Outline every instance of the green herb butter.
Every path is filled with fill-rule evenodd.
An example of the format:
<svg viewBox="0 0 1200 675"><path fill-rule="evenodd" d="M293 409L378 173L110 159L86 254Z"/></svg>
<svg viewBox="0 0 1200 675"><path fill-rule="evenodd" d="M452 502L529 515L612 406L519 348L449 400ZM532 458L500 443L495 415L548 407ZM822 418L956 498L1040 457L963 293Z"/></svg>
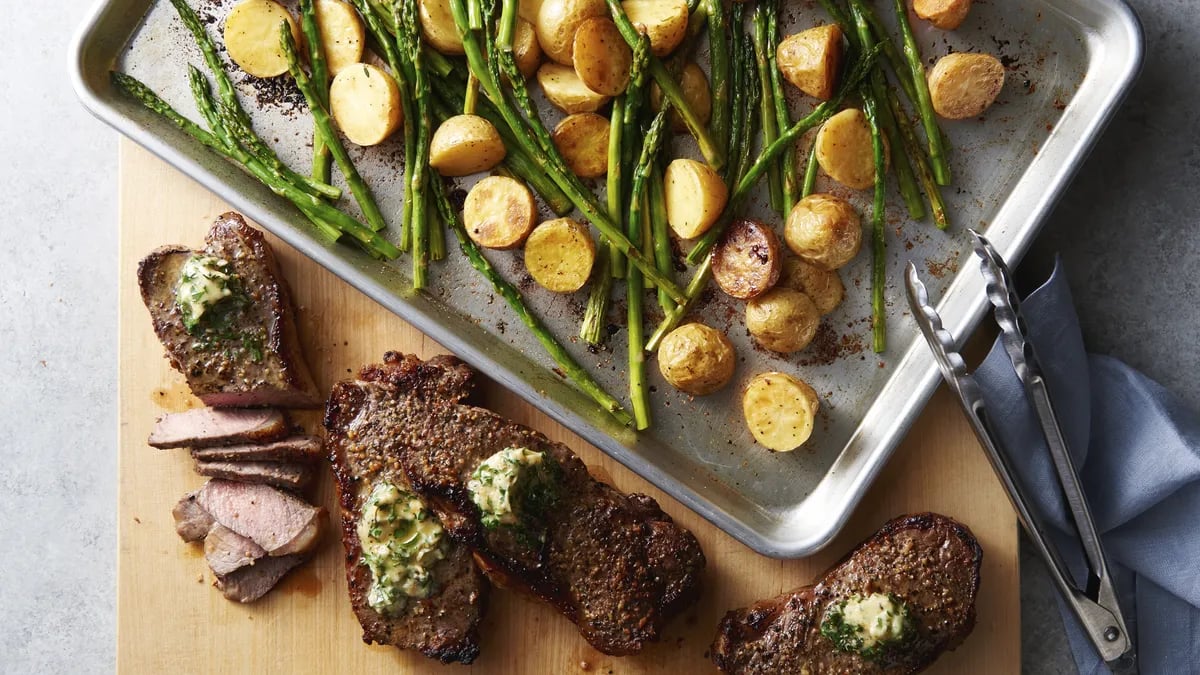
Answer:
<svg viewBox="0 0 1200 675"><path fill-rule="evenodd" d="M538 519L554 499L554 477L556 465L543 453L523 448L507 448L486 459L472 474L467 486L473 502L480 509L482 524L489 529L505 526L521 530L528 529L529 521Z"/></svg>
<svg viewBox="0 0 1200 675"><path fill-rule="evenodd" d="M415 495L390 483L376 484L366 501L356 529L362 550L362 561L372 573L372 584L368 593L368 604L382 614L393 614L403 610L409 598L427 598L435 589L431 572L433 565L446 557L443 529L436 519Z"/></svg>
<svg viewBox="0 0 1200 675"><path fill-rule="evenodd" d="M233 276L226 261L207 255L192 255L183 264L180 278L176 291L176 302L180 309L185 328L191 331L199 323L205 312L233 294L231 283Z"/></svg>
<svg viewBox="0 0 1200 675"><path fill-rule="evenodd" d="M869 660L878 660L888 650L901 646L911 638L915 629L908 606L895 595L876 593L865 596L855 594L829 608L821 625L820 631L840 651L857 653Z"/></svg>

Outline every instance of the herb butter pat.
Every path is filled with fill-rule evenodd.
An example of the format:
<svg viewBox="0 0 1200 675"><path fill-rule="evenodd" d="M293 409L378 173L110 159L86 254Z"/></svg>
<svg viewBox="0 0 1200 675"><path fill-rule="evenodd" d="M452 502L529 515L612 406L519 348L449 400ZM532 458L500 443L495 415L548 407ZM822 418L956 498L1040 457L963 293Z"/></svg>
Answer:
<svg viewBox="0 0 1200 675"><path fill-rule="evenodd" d="M821 626L821 634L831 640L839 651L857 653L869 660L877 660L888 650L902 645L914 634L914 627L908 606L893 594L873 593L865 596L856 594L830 607Z"/></svg>
<svg viewBox="0 0 1200 675"><path fill-rule="evenodd" d="M517 528L523 525L522 520L531 517L537 519L553 499L551 461L542 452L532 451L526 448L507 448L487 458L472 474L467 486L473 502L480 509L482 524L490 530L502 525Z"/></svg>
<svg viewBox="0 0 1200 675"><path fill-rule="evenodd" d="M207 255L192 255L184 263L181 270L180 280L176 290L176 300L182 314L183 323L189 331L197 325L206 311L234 293L230 285L233 276L226 261Z"/></svg>
<svg viewBox="0 0 1200 675"><path fill-rule="evenodd" d="M386 482L375 486L367 499L357 526L357 532L362 550L362 560L371 572L372 584L368 594L368 605L382 614L393 614L403 610L409 598L426 598L434 591L434 585L431 570L434 564L446 556L443 529L436 519L415 495Z"/></svg>

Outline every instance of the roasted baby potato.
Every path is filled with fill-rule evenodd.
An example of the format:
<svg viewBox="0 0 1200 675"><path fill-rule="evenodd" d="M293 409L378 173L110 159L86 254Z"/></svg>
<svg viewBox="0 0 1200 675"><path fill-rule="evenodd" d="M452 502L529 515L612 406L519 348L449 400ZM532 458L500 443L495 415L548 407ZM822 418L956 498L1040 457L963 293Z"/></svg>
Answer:
<svg viewBox="0 0 1200 675"><path fill-rule="evenodd" d="M971 7L971 0L913 0L912 4L914 12L921 18L929 21L938 28L944 30L953 30L958 28L966 18Z"/></svg>
<svg viewBox="0 0 1200 675"><path fill-rule="evenodd" d="M802 199L794 206L787 218L784 235L788 247L800 258L821 269L833 270L844 266L858 254L862 241L862 230L859 216L848 202L834 195L822 193L816 193Z"/></svg>
<svg viewBox="0 0 1200 675"><path fill-rule="evenodd" d="M750 381L743 395L743 412L748 427L757 442L770 450L778 452L788 452L802 445L810 438L819 406L818 396L811 386L782 372L769 372L757 375Z"/></svg>
<svg viewBox="0 0 1200 675"><path fill-rule="evenodd" d="M709 122L711 114L711 92L707 78L703 70L694 62L688 62L681 72L679 84L685 99L703 126ZM678 133L684 133L688 131L687 125L676 109L672 108L668 114L668 118L672 130ZM661 109L662 103L662 92L656 83L651 86L651 97L653 109L657 111Z"/></svg>
<svg viewBox="0 0 1200 675"><path fill-rule="evenodd" d="M559 218L544 222L536 227L525 242L524 258L527 270L538 284L550 291L564 293L575 292L585 285L591 273L596 254L595 244L586 225L569 218Z"/></svg>
<svg viewBox="0 0 1200 675"><path fill-rule="evenodd" d="M591 112L568 115L555 127L552 137L555 145L559 150L571 170L582 178L595 178L603 175L607 172L609 135L609 119Z"/></svg>
<svg viewBox="0 0 1200 675"><path fill-rule="evenodd" d="M544 0L518 0L518 16L523 20L528 22L531 26L535 24L542 4Z"/></svg>
<svg viewBox="0 0 1200 675"><path fill-rule="evenodd" d="M580 24L574 36L573 55L574 69L580 80L592 91L609 96L614 96L623 93L629 81L632 53L614 22L606 17L593 17Z"/></svg>
<svg viewBox="0 0 1200 675"><path fill-rule="evenodd" d="M465 53L462 41L452 14L449 0L418 0L418 12L423 35L433 48L446 55L461 55Z"/></svg>
<svg viewBox="0 0 1200 675"><path fill-rule="evenodd" d="M875 177L874 156L870 128L863 112L855 107L842 111L831 117L819 130L816 139L816 156L821 169L837 182L854 189L867 189L874 185ZM888 148L885 137L885 168L889 160Z"/></svg>
<svg viewBox="0 0 1200 675"><path fill-rule="evenodd" d="M537 79L547 99L555 106L567 113L594 112L608 102L609 97L590 90L579 78L573 68L555 63L545 63L537 69Z"/></svg>
<svg viewBox="0 0 1200 675"><path fill-rule="evenodd" d="M577 29L588 19L609 16L605 0L544 0L538 11L535 23L536 35L543 50L551 59L559 64L569 67L573 65L574 40Z"/></svg>
<svg viewBox="0 0 1200 675"><path fill-rule="evenodd" d="M314 7L316 20L320 34L325 58L331 75L336 75L347 67L361 61L365 42L365 29L355 9L341 0L315 0Z"/></svg>
<svg viewBox="0 0 1200 675"><path fill-rule="evenodd" d="M964 119L981 115L994 101L1003 87L1005 74L1004 68L1000 61L990 54L974 53L953 53L940 58L928 75L928 81L933 108L939 116L949 119Z"/></svg>
<svg viewBox="0 0 1200 675"><path fill-rule="evenodd" d="M664 175L664 189L668 223L677 236L684 239L690 239L700 236L714 224L724 208L728 197L727 187L721 177L709 166L699 161L681 158L673 160L668 166Z"/></svg>
<svg viewBox="0 0 1200 675"><path fill-rule="evenodd" d="M676 49L686 36L689 17L687 0L626 0L622 6L632 24L649 37L653 54L659 57L664 57Z"/></svg>
<svg viewBox="0 0 1200 675"><path fill-rule="evenodd" d="M464 225L469 237L483 248L508 249L517 247L526 239L533 227L537 213L533 195L521 181L502 176L489 176L478 182L469 192L464 205L463 216Z"/></svg>
<svg viewBox="0 0 1200 675"><path fill-rule="evenodd" d="M662 340L657 355L660 372L670 384L681 391L696 396L703 396L714 392L725 386L732 377L736 367L736 353L733 345L724 333L701 323L689 323L675 329Z"/></svg>
<svg viewBox="0 0 1200 675"><path fill-rule="evenodd" d="M821 315L813 301L805 294L790 288L777 287L747 302L745 316L745 327L763 348L782 353L800 351L809 345L815 336Z"/></svg>
<svg viewBox="0 0 1200 675"><path fill-rule="evenodd" d="M778 45L776 56L778 68L787 80L806 94L822 100L829 100L834 94L842 57L842 32L836 23L814 27L787 37Z"/></svg>
<svg viewBox="0 0 1200 675"><path fill-rule="evenodd" d="M772 228L754 220L740 219L731 224L713 251L712 274L717 284L724 292L732 297L745 300L759 296L775 286L781 274L783 252L780 240Z"/></svg>
<svg viewBox="0 0 1200 675"><path fill-rule="evenodd" d="M287 20L297 44L302 44L302 38L298 25L286 8L272 0L243 0L232 8L226 20L223 35L226 49L231 59L248 74L262 78L276 77L288 71L287 60L280 46L280 23Z"/></svg>
<svg viewBox="0 0 1200 675"><path fill-rule="evenodd" d="M430 143L429 164L443 176L464 176L491 169L505 159L506 151L503 141L491 122L479 116L463 114L448 118L435 131Z"/></svg>
<svg viewBox="0 0 1200 675"><path fill-rule="evenodd" d="M543 54L541 47L537 40L533 25L524 19L518 19L513 38L513 56L519 71L527 79L535 73L542 62Z"/></svg>
<svg viewBox="0 0 1200 675"><path fill-rule="evenodd" d="M822 315L827 315L839 306L845 297L845 288L837 271L822 269L797 257L788 257L784 262L779 285L794 289L808 295Z"/></svg>
<svg viewBox="0 0 1200 675"><path fill-rule="evenodd" d="M373 65L362 63L342 70L332 81L329 94L331 113L341 130L350 141L361 146L372 146L383 142L393 133L403 120L399 89L390 74Z"/></svg>

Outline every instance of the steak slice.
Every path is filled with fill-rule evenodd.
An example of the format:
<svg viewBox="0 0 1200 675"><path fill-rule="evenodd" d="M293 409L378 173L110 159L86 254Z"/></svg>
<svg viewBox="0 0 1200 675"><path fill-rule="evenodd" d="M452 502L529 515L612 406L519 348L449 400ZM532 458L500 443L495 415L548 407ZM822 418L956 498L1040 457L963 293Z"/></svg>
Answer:
<svg viewBox="0 0 1200 675"><path fill-rule="evenodd" d="M197 502L197 493L191 493L182 498L172 510L176 531L185 542L193 542L203 540L215 524L214 518Z"/></svg>
<svg viewBox="0 0 1200 675"><path fill-rule="evenodd" d="M158 419L147 441L150 446L157 448L173 448L193 446L207 446L269 441L284 437L288 432L288 426L283 413L272 409L231 409L198 408L179 412L165 414Z"/></svg>
<svg viewBox="0 0 1200 675"><path fill-rule="evenodd" d="M198 491L196 501L218 523L261 546L269 556L282 556L310 551L319 538L324 509L312 506L297 498L267 485L212 479Z"/></svg>
<svg viewBox="0 0 1200 675"><path fill-rule="evenodd" d="M285 438L278 441L224 446L196 447L191 449L192 458L199 461L256 461L313 463L323 458L323 445L321 439L316 436L301 435Z"/></svg>
<svg viewBox="0 0 1200 675"><path fill-rule="evenodd" d="M249 461L195 461L195 470L201 475L228 480L262 484L289 490L300 490L310 483L313 476L309 466L291 463Z"/></svg>
<svg viewBox="0 0 1200 675"><path fill-rule="evenodd" d="M430 504L452 538L470 547L491 579L498 584L523 590L550 604L577 626L582 636L599 651L613 655L633 654L660 637L664 624L698 598L706 559L694 535L673 523L652 498L640 494L626 495L591 477L581 460L567 447L483 409L461 404L456 400L421 395L430 387L414 381L409 396L401 396L389 428L399 448L405 472L415 491ZM544 534L541 546L524 541L509 528L486 529L466 487L472 473L486 459L505 448L525 448L548 455L558 467L556 502L542 515Z"/></svg>
<svg viewBox="0 0 1200 675"><path fill-rule="evenodd" d="M216 524L205 537L204 544L205 558L214 574L221 576L230 574L243 567L254 564L260 559L266 556L266 551L252 540L236 533L220 524Z"/></svg>
<svg viewBox="0 0 1200 675"><path fill-rule="evenodd" d="M196 252L175 245L156 249L138 264L138 280L142 298L152 318L154 328L174 368L184 374L193 393L209 406L244 406L317 407L322 403L300 349L290 294L275 257L261 232L249 226L237 213L227 213L219 217L207 234L205 250ZM234 293L206 312L191 333L186 327L175 296L184 264L194 254L209 255L227 263L235 279L229 284ZM221 316L218 326L208 315Z"/></svg>
<svg viewBox="0 0 1200 675"><path fill-rule="evenodd" d="M712 659L723 672L753 674L784 673L871 673L912 674L925 669L944 652L956 648L973 629L982 550L968 528L943 515L923 513L895 518L812 584L728 613L721 622L711 650ZM858 654L838 651L819 630L828 607L856 594L863 595L871 593L891 594L908 604L916 632L893 662L868 661Z"/></svg>
<svg viewBox="0 0 1200 675"><path fill-rule="evenodd" d="M215 585L227 599L243 603L249 603L258 600L271 590L287 573L307 560L307 554L293 554L277 557L263 557L254 564L241 567L229 574L217 577Z"/></svg>
<svg viewBox="0 0 1200 675"><path fill-rule="evenodd" d="M378 483L384 480L409 491L410 487L400 465L397 420L403 417L409 386L423 394L458 401L470 393L472 372L452 358L435 358L427 362L389 352L383 364L362 368L359 379L336 383L331 391L324 422L339 498L349 594L353 609L363 629L363 642L392 645L404 649L413 649L442 662L471 663L479 654L478 627L485 609L489 587L485 577L473 563L470 550L449 540L446 557L433 565L434 592L428 597L409 601L402 613L385 615L372 608L367 599L372 582L371 571L362 562L362 547L356 530L366 498Z"/></svg>

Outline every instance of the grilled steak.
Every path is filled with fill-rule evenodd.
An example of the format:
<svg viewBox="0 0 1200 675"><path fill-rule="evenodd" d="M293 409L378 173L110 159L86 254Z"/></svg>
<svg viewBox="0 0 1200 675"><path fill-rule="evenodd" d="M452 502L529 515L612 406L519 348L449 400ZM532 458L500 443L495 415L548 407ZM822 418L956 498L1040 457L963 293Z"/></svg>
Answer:
<svg viewBox="0 0 1200 675"><path fill-rule="evenodd" d="M312 473L309 467L301 464L274 462L246 461L195 461L196 473L206 476L228 480L252 483L259 483L285 489L296 490L303 489L312 480Z"/></svg>
<svg viewBox="0 0 1200 675"><path fill-rule="evenodd" d="M973 629L982 550L968 528L947 517L929 512L895 518L821 577L816 583L729 613L722 620L710 652L713 660L723 672L754 674L781 673L871 673L910 674L922 671L944 652L956 648ZM908 608L912 628L899 646L870 659L852 651L837 651L832 638L822 634L822 625L831 609L852 597L879 593L901 600Z"/></svg>
<svg viewBox="0 0 1200 675"><path fill-rule="evenodd" d="M266 557L266 551L252 540L242 536L217 523L209 532L204 541L205 558L214 574L221 576L228 575L243 567L254 564L260 559Z"/></svg>
<svg viewBox="0 0 1200 675"><path fill-rule="evenodd" d="M321 439L315 436L293 436L274 442L191 448L192 458L198 461L256 461L279 462L299 462L308 463L315 462L323 458L323 447Z"/></svg>
<svg viewBox="0 0 1200 675"><path fill-rule="evenodd" d="M565 446L554 443L537 432L504 419L484 409L461 404L458 397L441 395L437 384L457 369L445 362L421 364L392 355L388 364L407 375L395 377L397 397L389 427L411 485L433 508L452 538L470 547L493 582L523 590L550 604L577 625L583 637L596 649L612 655L634 654L659 637L664 624L698 597L706 560L693 534L674 524L651 497L624 494L592 478L579 458ZM547 466L556 466L550 489L556 496L539 516L537 533L505 527L486 527L467 487L473 473L490 457L509 448L544 454Z"/></svg>
<svg viewBox="0 0 1200 675"><path fill-rule="evenodd" d="M278 557L263 557L254 564L241 567L229 574L217 577L216 586L227 599L243 603L248 603L258 600L268 592L289 572L307 559L306 554L295 554Z"/></svg>
<svg viewBox="0 0 1200 675"><path fill-rule="evenodd" d="M139 262L138 279L142 297L151 315L155 331L166 350L173 367L184 374L193 392L208 406L252 406L319 407L320 398L301 353L289 291L276 260L262 234L249 226L237 213L225 213L210 228L204 251L194 252L180 246L161 247ZM186 316L176 297L187 261L195 255L202 255L221 262L228 278L220 281L221 298L200 314L190 331L186 323L194 317Z"/></svg>
<svg viewBox="0 0 1200 675"><path fill-rule="evenodd" d="M194 542L204 539L216 523L213 518L197 501L197 496L194 492L182 498L172 510L176 531L185 542Z"/></svg>
<svg viewBox="0 0 1200 675"><path fill-rule="evenodd" d="M312 506L291 495L265 485L213 479L207 482L196 494L196 501L215 521L242 536L251 539L271 556L284 556L289 554L306 552L312 549L319 537L325 509Z"/></svg>
<svg viewBox="0 0 1200 675"><path fill-rule="evenodd" d="M349 592L352 607L363 629L363 641L413 649L443 662L471 663L479 653L478 626L484 612L489 589L486 579L474 564L469 549L447 540L445 558L432 564L433 592L424 599L411 599L400 613L381 614L369 605L368 596L372 583L372 573L364 563L362 546L357 529L367 497L377 484L385 481L408 491L409 487L398 460L402 448L396 441L411 392L457 402L469 394L471 372L451 359L434 359L424 364L414 357L401 358L389 353L385 365L364 367L358 380L340 382L333 386L325 416L328 446L338 489Z"/></svg>
<svg viewBox="0 0 1200 675"><path fill-rule="evenodd" d="M159 418L147 441L149 445L158 448L173 448L193 446L208 446L271 441L282 437L288 433L287 423L282 413L271 409L228 409L199 408L175 413L168 413Z"/></svg>

